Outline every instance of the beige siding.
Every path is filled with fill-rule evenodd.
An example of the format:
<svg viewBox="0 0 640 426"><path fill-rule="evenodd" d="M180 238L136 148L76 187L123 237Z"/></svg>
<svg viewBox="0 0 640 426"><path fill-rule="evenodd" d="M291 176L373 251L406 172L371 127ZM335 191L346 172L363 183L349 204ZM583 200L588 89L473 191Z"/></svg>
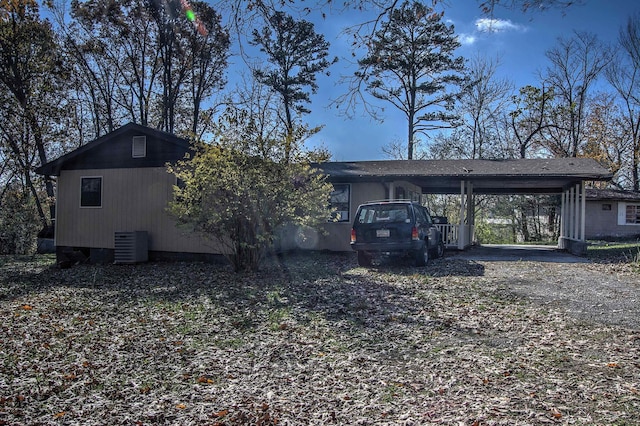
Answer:
<svg viewBox="0 0 640 426"><path fill-rule="evenodd" d="M619 215L624 219L626 205L624 202L614 201L603 201L587 200L585 213L586 223L586 239L637 237L640 233L640 224L620 224ZM606 211L602 205L608 205L611 209ZM640 203L631 202L628 204L640 204Z"/></svg>
<svg viewBox="0 0 640 426"><path fill-rule="evenodd" d="M57 216L56 245L63 246L102 248L114 248L114 231L147 231L149 235L149 250L161 251L201 253L219 253L204 239L189 235L179 230L166 212L167 203L172 198L172 187L175 182L175 177L169 174L164 167L154 168L101 169L62 171L58 179ZM88 208L80 207L80 177L102 176L102 208Z"/></svg>

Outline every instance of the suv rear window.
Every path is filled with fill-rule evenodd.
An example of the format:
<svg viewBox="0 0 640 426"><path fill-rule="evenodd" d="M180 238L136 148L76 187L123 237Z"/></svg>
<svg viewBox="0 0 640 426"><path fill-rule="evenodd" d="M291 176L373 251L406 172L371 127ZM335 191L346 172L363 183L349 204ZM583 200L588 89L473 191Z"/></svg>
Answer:
<svg viewBox="0 0 640 426"><path fill-rule="evenodd" d="M410 213L408 205L387 204L378 205L362 206L358 218L358 222L367 224L374 223L391 223L406 222L410 217Z"/></svg>

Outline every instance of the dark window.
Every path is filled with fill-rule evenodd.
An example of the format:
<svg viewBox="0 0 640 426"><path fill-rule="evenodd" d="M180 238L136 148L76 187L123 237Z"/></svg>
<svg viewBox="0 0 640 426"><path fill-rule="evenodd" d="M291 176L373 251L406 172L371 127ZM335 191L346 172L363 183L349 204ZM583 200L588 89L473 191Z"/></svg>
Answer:
<svg viewBox="0 0 640 426"><path fill-rule="evenodd" d="M427 211L428 210L423 207L414 206L414 210L416 213L416 218L417 222L423 224L427 225L431 225L431 217Z"/></svg>
<svg viewBox="0 0 640 426"><path fill-rule="evenodd" d="M410 220L410 213L407 204L382 204L378 205L363 206L358 217L358 223L405 223Z"/></svg>
<svg viewBox="0 0 640 426"><path fill-rule="evenodd" d="M80 207L102 207L102 177L81 177L81 192Z"/></svg>
<svg viewBox="0 0 640 426"><path fill-rule="evenodd" d="M339 221L349 221L350 191L350 184L333 184L334 189L331 194L330 199L330 207L335 210L334 216L334 220Z"/></svg>
<svg viewBox="0 0 640 426"><path fill-rule="evenodd" d="M640 205L627 205L626 208L626 223L629 224L640 224Z"/></svg>
<svg viewBox="0 0 640 426"><path fill-rule="evenodd" d="M611 211L612 209L612 205L610 204L602 204L602 210L605 211Z"/></svg>

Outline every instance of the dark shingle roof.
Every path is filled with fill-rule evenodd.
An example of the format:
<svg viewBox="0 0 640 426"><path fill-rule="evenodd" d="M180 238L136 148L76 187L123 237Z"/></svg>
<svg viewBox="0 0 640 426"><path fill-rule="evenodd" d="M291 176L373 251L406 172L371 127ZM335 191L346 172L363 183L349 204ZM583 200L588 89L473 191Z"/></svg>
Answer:
<svg viewBox="0 0 640 426"><path fill-rule="evenodd" d="M619 200L640 201L640 192L611 189L586 189L586 198L590 200Z"/></svg>
<svg viewBox="0 0 640 426"><path fill-rule="evenodd" d="M590 158L562 158L558 159L476 160L397 160L350 162L331 162L319 164L318 167L329 176L331 182L352 182L405 180L422 187L424 193L459 193L461 180L473 183L475 193L559 193L568 187L584 180L591 181L611 180L612 174Z"/></svg>
<svg viewBox="0 0 640 426"><path fill-rule="evenodd" d="M597 179L609 177L610 173L595 161L588 158L564 158L560 159L528 159L506 160L398 160L324 163L320 165L321 169L333 177L365 176L389 176L400 177L404 176L473 177L481 176L486 177L493 177L500 176L504 177L543 176L567 176L586 177Z"/></svg>

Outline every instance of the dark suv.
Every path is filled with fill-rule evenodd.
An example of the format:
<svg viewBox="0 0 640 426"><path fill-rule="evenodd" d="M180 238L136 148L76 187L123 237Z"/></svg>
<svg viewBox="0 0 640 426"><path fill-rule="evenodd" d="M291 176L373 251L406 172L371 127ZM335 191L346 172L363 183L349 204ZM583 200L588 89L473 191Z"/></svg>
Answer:
<svg viewBox="0 0 640 426"><path fill-rule="evenodd" d="M351 247L358 253L358 265L363 266L371 266L373 257L383 255L411 255L416 266L426 266L429 256L436 257L442 256L444 252L444 245L440 232L434 225L428 210L420 204L408 201L377 201L360 205L356 214L351 233Z"/></svg>

